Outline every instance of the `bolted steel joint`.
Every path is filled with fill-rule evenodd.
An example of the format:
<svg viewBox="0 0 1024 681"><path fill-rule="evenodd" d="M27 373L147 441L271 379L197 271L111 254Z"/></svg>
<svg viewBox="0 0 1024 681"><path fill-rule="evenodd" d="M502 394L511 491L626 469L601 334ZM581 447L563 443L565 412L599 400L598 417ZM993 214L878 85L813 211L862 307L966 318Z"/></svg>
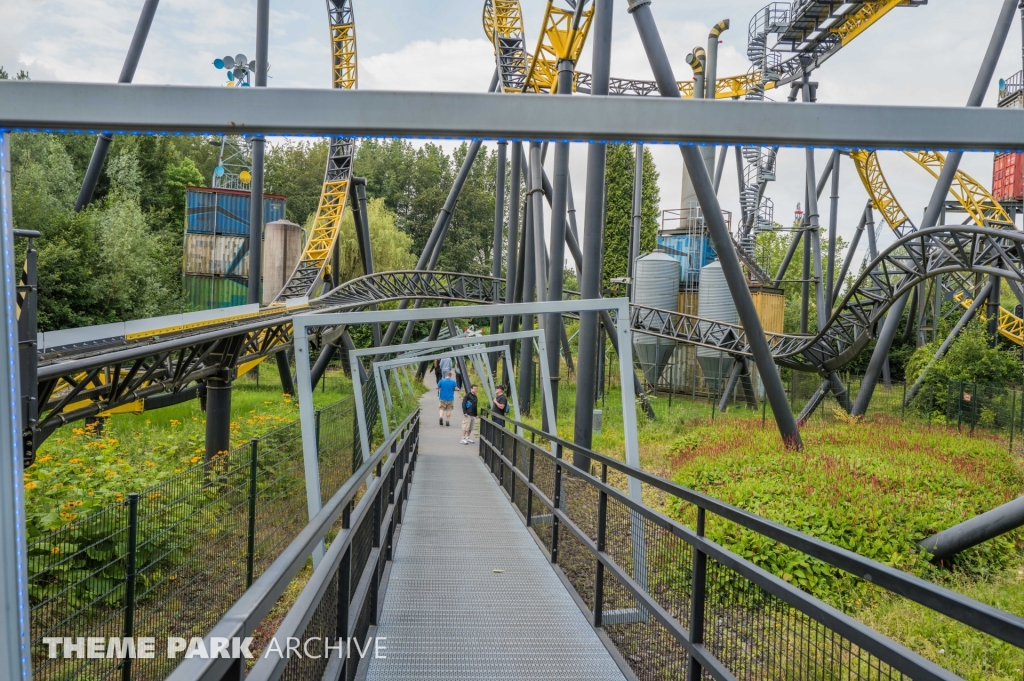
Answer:
<svg viewBox="0 0 1024 681"><path fill-rule="evenodd" d="M627 12L632 13L636 9L643 6L651 4L651 0L628 0L628 5Z"/></svg>

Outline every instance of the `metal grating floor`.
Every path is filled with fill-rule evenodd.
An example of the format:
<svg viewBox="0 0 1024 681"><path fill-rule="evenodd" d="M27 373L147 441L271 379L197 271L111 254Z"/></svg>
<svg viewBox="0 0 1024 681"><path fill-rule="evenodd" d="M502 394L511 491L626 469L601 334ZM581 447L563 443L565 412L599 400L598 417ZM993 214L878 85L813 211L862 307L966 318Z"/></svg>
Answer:
<svg viewBox="0 0 1024 681"><path fill-rule="evenodd" d="M400 538L397 544L377 636L386 637L384 658L369 661L368 680L522 681L623 680L622 673L483 464L476 445L460 445L461 414L454 414L451 428L433 424L437 398L432 392L421 401L424 415L420 433L420 450Z"/></svg>

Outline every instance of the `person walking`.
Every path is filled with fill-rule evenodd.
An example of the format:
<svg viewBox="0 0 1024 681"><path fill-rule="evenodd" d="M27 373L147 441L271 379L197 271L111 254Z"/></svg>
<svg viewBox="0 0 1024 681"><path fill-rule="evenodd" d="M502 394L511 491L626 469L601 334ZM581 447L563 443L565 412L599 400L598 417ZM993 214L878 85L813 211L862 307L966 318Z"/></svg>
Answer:
<svg viewBox="0 0 1024 681"><path fill-rule="evenodd" d="M501 417L507 413L509 408L508 401L504 394L504 385L499 385L495 387L496 396L492 403L492 410L494 414L493 422L497 425L504 426L505 422Z"/></svg>
<svg viewBox="0 0 1024 681"><path fill-rule="evenodd" d="M473 433L474 421L478 414L478 406L477 387L471 384L469 391L464 395L462 403L463 418L462 423L462 444L470 444L476 442L472 437Z"/></svg>
<svg viewBox="0 0 1024 681"><path fill-rule="evenodd" d="M454 401L456 385L456 381L452 378L452 374L450 370L438 384L439 410L439 425L450 426L450 419L454 406Z"/></svg>
<svg viewBox="0 0 1024 681"><path fill-rule="evenodd" d="M443 376L440 364L438 359L433 360L433 371L435 375L435 384L439 384Z"/></svg>

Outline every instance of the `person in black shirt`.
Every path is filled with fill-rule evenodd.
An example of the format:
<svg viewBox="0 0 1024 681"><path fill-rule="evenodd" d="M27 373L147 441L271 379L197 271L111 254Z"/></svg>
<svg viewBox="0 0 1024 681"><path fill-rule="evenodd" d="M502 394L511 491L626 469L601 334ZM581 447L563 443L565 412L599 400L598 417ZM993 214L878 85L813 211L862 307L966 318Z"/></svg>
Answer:
<svg viewBox="0 0 1024 681"><path fill-rule="evenodd" d="M500 385L496 387L496 396L492 403L492 410L495 415L493 419L496 424L500 426L504 426L504 419L499 417L505 415L508 411L509 408L507 399L504 394L504 386Z"/></svg>
<svg viewBox="0 0 1024 681"><path fill-rule="evenodd" d="M478 405L477 388L475 385L471 385L468 393L465 394L462 403L463 416L462 425L462 435L461 444L469 444L475 442L472 437L475 418L478 416Z"/></svg>

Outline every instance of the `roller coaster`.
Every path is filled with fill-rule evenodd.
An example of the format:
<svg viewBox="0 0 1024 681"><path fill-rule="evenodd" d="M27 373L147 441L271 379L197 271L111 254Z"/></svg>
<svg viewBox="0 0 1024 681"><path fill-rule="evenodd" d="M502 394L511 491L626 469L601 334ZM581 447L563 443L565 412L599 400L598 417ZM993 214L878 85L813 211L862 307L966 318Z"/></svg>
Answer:
<svg viewBox="0 0 1024 681"><path fill-rule="evenodd" d="M240 375L290 346L290 318L297 312L330 312L365 309L382 303L423 301L488 303L512 301L503 278L433 271L451 213L442 216L416 271L372 273L332 287L332 258L346 205L353 192L353 157L357 142L351 138L331 138L323 187L310 235L295 269L270 307L168 323L156 319L127 330L82 329L63 332L38 346L37 417L25 428L30 452L58 427L86 417L151 408L193 397L210 377ZM776 364L826 375L852 361L877 335L877 327L895 301L922 282L939 276L943 287L966 308L972 303L980 274L1003 278L1019 293L1023 284L1024 240L1011 217L982 184L957 169L950 192L975 225L917 229L900 205L873 151L849 151L872 205L897 235L896 243L870 260L834 305L816 334L766 334ZM713 97L759 101L789 83L793 102L811 73L893 9L924 5L922 0L847 2L837 14L833 3L799 0L793 3L772 3L758 12L748 26L747 55L753 64L746 74L715 79ZM536 46L529 52L519 0L484 0L482 29L493 46L498 92L559 94L559 64L572 64L572 91L589 93L593 76L575 69L593 22L594 5L586 0L547 0ZM630 322L636 332L721 350L738 358L751 357L752 350L742 326L634 304ZM740 245L764 227L765 187L775 176L777 147L750 146L739 150L744 160L740 197L743 219L734 227L733 239L750 281L772 282ZM353 89L358 85L355 21L352 0L327 0L333 88ZM656 81L610 78L609 94L625 96L652 96L659 90ZM1023 344L1022 319L1001 308L998 332L1013 343ZM938 180L946 157L936 152L907 152L908 156ZM583 265L574 212L570 211L566 242L578 266ZM675 82L682 97L703 97L700 79ZM319 335L323 343L337 340L343 330L324 328ZM550 204L553 195L545 174L542 189ZM712 32L715 40L729 22L721 22ZM690 60L696 71L704 68L703 58Z"/></svg>

